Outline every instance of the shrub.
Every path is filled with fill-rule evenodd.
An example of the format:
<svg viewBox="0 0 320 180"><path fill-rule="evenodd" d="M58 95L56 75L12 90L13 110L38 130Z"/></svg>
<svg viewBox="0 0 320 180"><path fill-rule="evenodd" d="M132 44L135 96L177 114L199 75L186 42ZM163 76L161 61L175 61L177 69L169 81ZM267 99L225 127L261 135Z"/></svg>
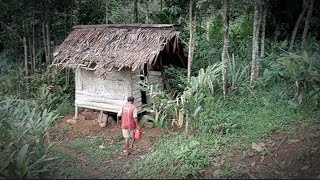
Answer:
<svg viewBox="0 0 320 180"><path fill-rule="evenodd" d="M0 167L1 169L1 176L7 178L20 178L18 179L37 177L46 169L43 169L45 163L56 158L47 156L48 149L52 146L46 147L44 141L49 127L58 117L55 113L44 110L40 110L31 103L26 101L11 99L7 99L0 102L0 115L1 145L1 162L3 162Z"/></svg>

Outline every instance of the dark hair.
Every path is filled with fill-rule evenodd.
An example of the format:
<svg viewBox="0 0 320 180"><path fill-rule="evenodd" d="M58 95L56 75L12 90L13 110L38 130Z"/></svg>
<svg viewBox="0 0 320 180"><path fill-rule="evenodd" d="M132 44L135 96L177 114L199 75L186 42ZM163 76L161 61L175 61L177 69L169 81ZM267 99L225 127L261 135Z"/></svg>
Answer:
<svg viewBox="0 0 320 180"><path fill-rule="evenodd" d="M134 102L134 97L133 96L129 96L127 99L128 102Z"/></svg>

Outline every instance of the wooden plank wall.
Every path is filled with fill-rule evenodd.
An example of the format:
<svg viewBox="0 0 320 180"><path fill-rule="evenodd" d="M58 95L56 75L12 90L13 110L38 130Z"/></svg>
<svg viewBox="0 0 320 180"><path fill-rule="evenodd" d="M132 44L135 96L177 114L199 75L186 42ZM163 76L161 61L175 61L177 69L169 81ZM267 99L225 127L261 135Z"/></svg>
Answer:
<svg viewBox="0 0 320 180"><path fill-rule="evenodd" d="M163 80L161 76L161 71L149 71L148 74L148 81L149 85L153 85L154 90L157 91L164 90L164 85Z"/></svg>
<svg viewBox="0 0 320 180"><path fill-rule="evenodd" d="M107 75L105 79L96 76L93 71L81 69L76 70L76 77L75 84L76 82L75 104L76 106L100 110L117 113L121 108L127 101L127 97L131 95L131 77L130 70L126 69L119 71L112 71Z"/></svg>
<svg viewBox="0 0 320 180"><path fill-rule="evenodd" d="M148 83L149 85L153 85L153 91L160 91L164 90L164 85L163 80L161 75L161 71L155 71L149 70L148 73ZM150 104L152 103L152 99L148 96L147 97L147 103Z"/></svg>

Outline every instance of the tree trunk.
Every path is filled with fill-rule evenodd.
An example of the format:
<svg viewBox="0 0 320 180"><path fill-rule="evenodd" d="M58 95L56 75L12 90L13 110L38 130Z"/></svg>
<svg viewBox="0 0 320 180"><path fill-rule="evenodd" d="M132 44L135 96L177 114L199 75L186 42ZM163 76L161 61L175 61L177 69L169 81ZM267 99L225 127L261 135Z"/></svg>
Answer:
<svg viewBox="0 0 320 180"><path fill-rule="evenodd" d="M108 0L105 0L105 10L106 12L105 11L106 24L108 24Z"/></svg>
<svg viewBox="0 0 320 180"><path fill-rule="evenodd" d="M134 22L136 22L137 24L138 20L138 0L134 0Z"/></svg>
<svg viewBox="0 0 320 180"><path fill-rule="evenodd" d="M228 53L229 41L229 21L228 14L229 4L229 0L224 0L223 7L223 18L224 36L224 41L222 52L222 72L223 90L223 94L226 95L228 91L228 67L229 57Z"/></svg>
<svg viewBox="0 0 320 180"><path fill-rule="evenodd" d="M210 20L207 20L206 25L206 38L208 42L210 39L210 33L209 35L210 27Z"/></svg>
<svg viewBox="0 0 320 180"><path fill-rule="evenodd" d="M193 18L192 12L193 14L193 0L190 0L189 17L190 35L189 40L189 44L188 61L188 68L187 72L188 76L188 82L190 82L191 74L191 70L193 58L194 48L194 39L195 32L194 28L195 22L196 17L195 16L193 20L192 18ZM188 131L190 122L190 116L188 112L186 115L186 134L188 134Z"/></svg>
<svg viewBox="0 0 320 180"><path fill-rule="evenodd" d="M149 7L148 0L145 0L146 12L146 22L148 25L149 21Z"/></svg>
<svg viewBox="0 0 320 180"><path fill-rule="evenodd" d="M46 26L46 38L47 42L46 40L47 46L48 60L48 64L46 65L50 65L52 61L52 57L51 46L50 33L49 24L47 21Z"/></svg>
<svg viewBox="0 0 320 180"><path fill-rule="evenodd" d="M27 40L25 36L23 36L23 40L24 52L25 68L25 74L28 75L29 75L28 62L28 53Z"/></svg>
<svg viewBox="0 0 320 180"><path fill-rule="evenodd" d="M303 5L303 7L301 13L300 13L295 25L294 29L292 33L290 44L289 49L289 51L293 51L292 50L294 43L297 32L299 26L303 16L308 6L307 4L309 4L304 1L306 0L304 0Z"/></svg>
<svg viewBox="0 0 320 180"><path fill-rule="evenodd" d="M189 41L188 64L187 71L188 81L190 81L191 75L191 70L193 58L194 44L194 33L193 26L194 22L192 18L193 18L192 13L193 9L192 5L193 7L193 0L190 0L189 17L189 22L190 32L189 30L190 34Z"/></svg>
<svg viewBox="0 0 320 180"><path fill-rule="evenodd" d="M65 10L64 19L64 35L66 39L67 36L67 14L68 16L67 11L67 7L65 6L64 12Z"/></svg>
<svg viewBox="0 0 320 180"><path fill-rule="evenodd" d="M43 37L44 49L45 55L46 63L49 64L48 52L47 47L46 32L45 22L42 22L42 31Z"/></svg>
<svg viewBox="0 0 320 180"><path fill-rule="evenodd" d="M162 8L163 4L162 0L160 0L160 9L162 12Z"/></svg>
<svg viewBox="0 0 320 180"><path fill-rule="evenodd" d="M268 11L267 6L267 5L265 2L262 7L262 20L261 39L260 58L264 58L265 54L265 33L266 23L267 9Z"/></svg>
<svg viewBox="0 0 320 180"><path fill-rule="evenodd" d="M35 44L35 19L33 16L33 21L32 26L33 24L32 29L32 52L33 60L32 60L34 72L36 69L36 59Z"/></svg>
<svg viewBox="0 0 320 180"><path fill-rule="evenodd" d="M309 27L309 21L311 17L313 9L314 0L310 0L307 13L307 16L305 20L305 24L303 33L302 37L302 41L301 46L303 49L305 46L307 36Z"/></svg>
<svg viewBox="0 0 320 180"><path fill-rule="evenodd" d="M252 48L252 54L251 69L250 84L253 88L259 75L259 59L258 55L259 49L259 37L260 21L261 17L260 12L261 14L260 2L261 4L260 0L255 0L254 7L254 18L253 29Z"/></svg>
<svg viewBox="0 0 320 180"><path fill-rule="evenodd" d="M25 34L22 39L24 50L24 59L25 71L25 75L29 75L28 62L28 53L27 38L26 39ZM24 23L23 22L22 26L25 32L26 32L26 24Z"/></svg>
<svg viewBox="0 0 320 180"><path fill-rule="evenodd" d="M33 74L34 73L33 64L33 53L32 46L33 48L32 43L32 41L30 36L31 32L30 34L31 24L31 22L29 25L29 22L27 26L28 28L28 33L27 44L29 52L29 56L31 64L30 69L30 74Z"/></svg>

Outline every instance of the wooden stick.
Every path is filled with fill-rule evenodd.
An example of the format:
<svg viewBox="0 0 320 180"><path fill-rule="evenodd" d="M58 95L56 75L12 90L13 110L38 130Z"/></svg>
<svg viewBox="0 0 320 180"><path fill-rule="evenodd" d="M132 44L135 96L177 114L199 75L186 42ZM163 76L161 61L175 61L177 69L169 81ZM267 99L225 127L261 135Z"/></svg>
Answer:
<svg viewBox="0 0 320 180"><path fill-rule="evenodd" d="M282 140L273 154L273 156L277 157L277 152L282 144L288 136L288 133Z"/></svg>

